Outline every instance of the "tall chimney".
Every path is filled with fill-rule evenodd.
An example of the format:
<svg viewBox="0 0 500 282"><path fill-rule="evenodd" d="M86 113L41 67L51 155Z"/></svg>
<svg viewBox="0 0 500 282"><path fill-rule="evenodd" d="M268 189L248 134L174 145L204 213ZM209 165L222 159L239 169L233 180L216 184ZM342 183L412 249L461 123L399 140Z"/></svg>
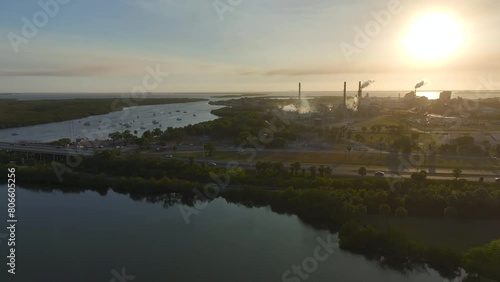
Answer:
<svg viewBox="0 0 500 282"><path fill-rule="evenodd" d="M363 98L362 97L362 83L363 82L359 81L358 96L359 99Z"/></svg>
<svg viewBox="0 0 500 282"><path fill-rule="evenodd" d="M346 96L346 90L347 84L345 81L344 83L343 95L344 101L344 109L348 108L347 107Z"/></svg>
<svg viewBox="0 0 500 282"><path fill-rule="evenodd" d="M299 81L299 86L298 101L298 106L297 110L298 114L300 114L301 104L301 84Z"/></svg>

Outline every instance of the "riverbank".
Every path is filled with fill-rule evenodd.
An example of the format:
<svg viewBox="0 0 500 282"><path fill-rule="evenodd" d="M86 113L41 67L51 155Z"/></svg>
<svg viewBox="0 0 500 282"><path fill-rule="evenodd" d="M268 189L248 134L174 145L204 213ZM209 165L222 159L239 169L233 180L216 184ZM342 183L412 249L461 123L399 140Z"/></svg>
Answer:
<svg viewBox="0 0 500 282"><path fill-rule="evenodd" d="M440 246L452 249L458 252L462 252L474 247L484 245L492 241L500 238L500 220L496 219L489 220L473 219L443 218L421 217L407 217L403 218L379 215L372 215L361 218L363 224L371 225L380 230L391 228L402 230L408 234L411 234L412 238L430 245Z"/></svg>

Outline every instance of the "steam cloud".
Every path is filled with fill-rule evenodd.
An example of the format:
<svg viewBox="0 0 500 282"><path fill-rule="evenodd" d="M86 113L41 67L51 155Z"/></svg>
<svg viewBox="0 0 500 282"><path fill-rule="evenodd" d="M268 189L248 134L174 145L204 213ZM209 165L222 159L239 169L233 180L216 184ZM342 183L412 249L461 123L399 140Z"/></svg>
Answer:
<svg viewBox="0 0 500 282"><path fill-rule="evenodd" d="M358 110L359 102L359 100L357 96L353 96L355 97L348 97L346 101L346 108L351 110L356 111Z"/></svg>
<svg viewBox="0 0 500 282"><path fill-rule="evenodd" d="M369 86L376 81L372 80L367 80L369 81L365 81L361 86L362 90L363 89Z"/></svg>
<svg viewBox="0 0 500 282"><path fill-rule="evenodd" d="M286 105L282 107L282 110L286 112L297 112L301 114L309 113L309 112L313 111L313 110L307 98L302 97L300 101L296 104L292 104Z"/></svg>
<svg viewBox="0 0 500 282"><path fill-rule="evenodd" d="M420 82L415 85L415 89L416 89L420 88L426 84L428 84L424 81L422 81Z"/></svg>

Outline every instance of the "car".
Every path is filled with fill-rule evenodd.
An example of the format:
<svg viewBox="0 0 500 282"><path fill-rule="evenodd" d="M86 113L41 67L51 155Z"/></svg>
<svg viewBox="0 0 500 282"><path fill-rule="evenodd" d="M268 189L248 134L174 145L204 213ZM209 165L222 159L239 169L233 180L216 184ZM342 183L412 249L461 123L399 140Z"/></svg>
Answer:
<svg viewBox="0 0 500 282"><path fill-rule="evenodd" d="M379 171L375 172L374 176L381 177L383 177L385 174L386 173L382 171Z"/></svg>
<svg viewBox="0 0 500 282"><path fill-rule="evenodd" d="M60 149L62 147L60 146L56 146L57 149Z"/></svg>
<svg viewBox="0 0 500 282"><path fill-rule="evenodd" d="M210 166L216 166L218 165L214 162L209 163Z"/></svg>
<svg viewBox="0 0 500 282"><path fill-rule="evenodd" d="M173 155L166 155L163 157L168 158L173 158Z"/></svg>
<svg viewBox="0 0 500 282"><path fill-rule="evenodd" d="M495 182L500 182L500 178L498 176L496 179L495 177Z"/></svg>

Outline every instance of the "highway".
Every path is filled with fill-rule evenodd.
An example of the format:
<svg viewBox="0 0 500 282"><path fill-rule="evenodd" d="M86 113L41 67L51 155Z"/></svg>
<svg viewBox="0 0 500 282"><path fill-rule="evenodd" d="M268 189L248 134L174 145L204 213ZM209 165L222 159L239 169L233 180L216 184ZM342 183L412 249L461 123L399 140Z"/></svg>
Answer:
<svg viewBox="0 0 500 282"><path fill-rule="evenodd" d="M255 170L255 163L251 162L245 162L221 160L209 159L196 159L193 161L197 163L214 164L218 167L225 168L230 168L238 167ZM475 170L464 170L460 179L465 179L469 181L478 181L480 177L484 177L484 182L496 182L496 178L500 177L500 175L495 173L495 171ZM386 167L367 167L368 176L373 176L376 171L385 171L385 177L390 179L407 178L411 178L411 174L418 170L405 170L398 173ZM359 166L349 165L339 165L332 168L332 176L340 176L359 177L358 171ZM432 173L428 173L427 179L446 180L454 179L450 169L436 169L436 171ZM307 174L309 172L309 167L314 166L318 167L322 164L302 164L301 167L305 169ZM177 159L183 161L189 161L189 158L185 157L172 157L173 159ZM288 167L285 163L286 170Z"/></svg>
<svg viewBox="0 0 500 282"><path fill-rule="evenodd" d="M68 156L75 155L90 156L95 154L96 150L92 149L87 149L72 147L60 147L43 144L34 144L32 143L28 144L10 143L0 142L0 150L16 151L19 152L34 153L51 155L55 155Z"/></svg>

